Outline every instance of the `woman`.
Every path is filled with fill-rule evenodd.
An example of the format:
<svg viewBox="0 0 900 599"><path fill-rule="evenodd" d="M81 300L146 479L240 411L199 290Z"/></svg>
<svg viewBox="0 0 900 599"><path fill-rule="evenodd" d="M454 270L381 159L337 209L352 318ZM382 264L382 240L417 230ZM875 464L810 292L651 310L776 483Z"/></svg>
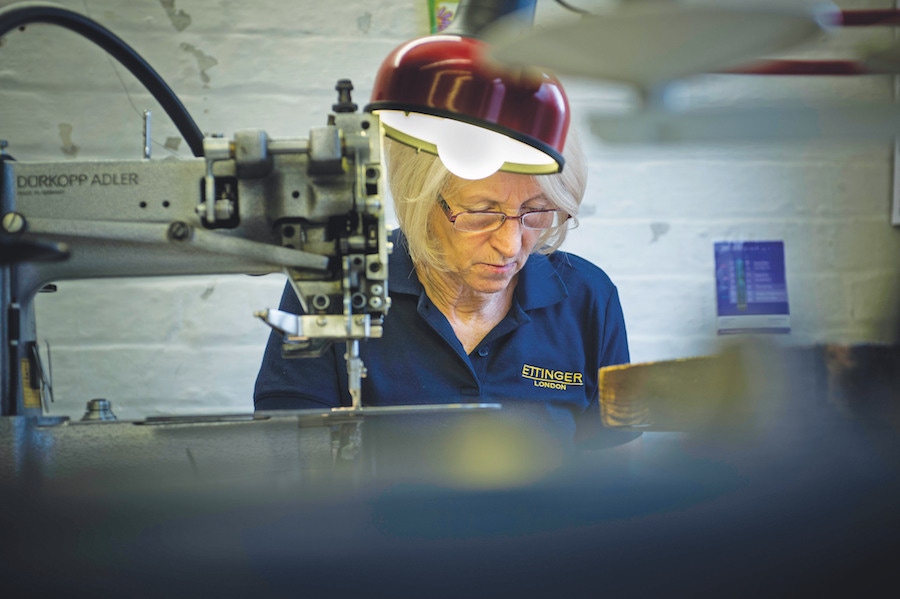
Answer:
<svg viewBox="0 0 900 599"><path fill-rule="evenodd" d="M453 176L435 156L387 140L388 179L400 225L389 264L389 288L392 301L381 338L363 341L359 351L368 372L362 383L363 405L397 405L471 402L495 402L533 414L550 430L571 442L596 442L602 431L598 401L598 368L629 361L625 324L616 289L603 270L581 258L557 250L576 217L586 186L586 165L578 143L571 134L565 150L566 168L559 174L534 176L499 172L485 179L470 181ZM280 355L281 338L271 336L255 387L256 410L317 408L350 404L342 347L333 348L324 358L283 360ZM294 294L288 290L281 301L283 311L302 312Z"/></svg>

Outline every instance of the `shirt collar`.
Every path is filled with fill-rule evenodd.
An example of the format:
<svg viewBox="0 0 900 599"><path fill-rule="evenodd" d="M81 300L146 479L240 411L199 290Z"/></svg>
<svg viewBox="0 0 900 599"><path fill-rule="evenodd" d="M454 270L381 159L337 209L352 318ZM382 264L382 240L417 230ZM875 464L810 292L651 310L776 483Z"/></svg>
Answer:
<svg viewBox="0 0 900 599"><path fill-rule="evenodd" d="M529 310L545 307L560 302L569 295L565 284L548 256L543 254L532 254L528 259L519 276L516 294L519 303L524 310Z"/></svg>
<svg viewBox="0 0 900 599"><path fill-rule="evenodd" d="M407 239L400 229L396 229L391 234L389 238L393 245L393 251L389 257L389 271L388 275L389 293L395 292L418 295L424 290L416 274L409 252Z"/></svg>

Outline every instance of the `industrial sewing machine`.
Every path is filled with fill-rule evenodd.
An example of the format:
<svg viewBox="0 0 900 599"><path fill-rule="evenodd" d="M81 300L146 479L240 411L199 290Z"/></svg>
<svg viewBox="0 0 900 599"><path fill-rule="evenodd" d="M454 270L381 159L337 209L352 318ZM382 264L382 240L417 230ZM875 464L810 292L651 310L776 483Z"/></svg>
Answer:
<svg viewBox="0 0 900 599"><path fill-rule="evenodd" d="M383 207L382 129L378 116L357 111L348 79L337 82L337 99L328 118L306 138L272 139L262 130L238 131L232 139L203 135L164 81L122 41L94 21L63 8L39 3L24 3L0 10L0 34L25 23L46 22L74 30L106 49L146 85L180 130L196 158L176 160L149 160L150 118L145 112L145 151L143 159L78 162L20 162L0 146L0 302L2 306L0 437L0 474L4 480L79 481L87 466L113 487L120 481L150 481L149 470L170 480L201 471L237 478L253 471L297 472L332 465L333 447L347 429L322 425L299 436L296 418L239 414L115 423L102 400L92 400L82 422L47 415L42 406L44 378L36 341L34 296L52 281L77 278L284 272L306 311L303 316L262 309L256 315L283 335L285 354L295 357L314 355L332 343L346 343L351 412L361 410L360 381L365 371L358 352L359 340L381 336L383 319L390 306L387 283L389 245ZM182 441L159 442L173 434ZM110 487L95 479L95 490ZM317 422L321 414L306 417Z"/></svg>
<svg viewBox="0 0 900 599"><path fill-rule="evenodd" d="M46 283L66 278L284 272L307 312L299 315L264 309L256 314L283 335L284 353L296 357L315 354L331 343L346 342L351 411L361 411L360 380L365 370L358 353L359 340L381 335L383 318L390 306L387 284L389 246L383 208L380 124L377 116L358 113L350 100L350 82L339 83L339 99L327 124L312 130L308 139L271 139L262 131L240 131L231 139L207 137L202 140L203 157L176 161L135 160L51 163L19 162L5 155L0 163L4 257L3 275L3 409L0 427L5 458L0 472L17 479L37 473L37 478L80 479L85 455L95 455L91 468L108 474L107 480L151 480L148 469L169 479L200 459L202 470L227 477L242 476L243 468L218 470L240 455L262 473L274 466L287 472L330 467L332 449L354 442L347 437L360 426L320 426L298 438L297 419L228 414L198 418L162 418L135 423L109 423L110 407L101 400L89 400L84 423L46 415L42 406L44 378L37 348L33 298ZM43 259L12 263L14 254L35 256L36 248L44 250ZM182 441L159 442L173 433ZM305 422L320 420L322 414L309 414ZM175 428L143 426L153 424L176 424Z"/></svg>
<svg viewBox="0 0 900 599"><path fill-rule="evenodd" d="M301 316L266 310L258 315L285 335L285 352L294 355L317 352L335 340L348 342L354 406L360 406L359 379L362 369L356 345L360 339L380 336L382 318L388 310L387 263L389 248L383 208L380 124L376 115L357 113L350 99L350 82L340 82L340 98L327 124L311 131L308 139L271 139L261 130L238 132L233 139L205 137L202 158L176 161L141 160L46 163L19 162L6 157L2 161L2 228L7 241L51 241L72 249L63 259L5 266L9 344L16 354L3 364L10 368L4 386L4 416L40 408L39 389L30 374L37 372L32 300L43 285L58 279L121 276L149 276L212 273L266 273L284 270L308 314Z"/></svg>

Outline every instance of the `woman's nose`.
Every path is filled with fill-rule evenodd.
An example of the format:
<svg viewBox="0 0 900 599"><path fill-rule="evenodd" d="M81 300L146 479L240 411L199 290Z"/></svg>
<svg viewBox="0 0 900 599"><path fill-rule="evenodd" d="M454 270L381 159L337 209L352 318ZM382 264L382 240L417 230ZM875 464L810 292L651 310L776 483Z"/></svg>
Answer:
<svg viewBox="0 0 900 599"><path fill-rule="evenodd" d="M501 252L504 256L511 257L517 255L521 249L522 243L523 227L519 219L511 218L507 218L499 228L492 232L492 243L497 250Z"/></svg>

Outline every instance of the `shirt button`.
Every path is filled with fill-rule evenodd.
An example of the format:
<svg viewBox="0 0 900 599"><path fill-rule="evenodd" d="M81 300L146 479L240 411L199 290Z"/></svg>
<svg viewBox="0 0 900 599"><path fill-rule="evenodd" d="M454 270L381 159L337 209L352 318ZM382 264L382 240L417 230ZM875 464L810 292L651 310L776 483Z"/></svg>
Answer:
<svg viewBox="0 0 900 599"><path fill-rule="evenodd" d="M489 353L489 348L485 346L482 347L477 350L477 354L481 357L486 357Z"/></svg>

